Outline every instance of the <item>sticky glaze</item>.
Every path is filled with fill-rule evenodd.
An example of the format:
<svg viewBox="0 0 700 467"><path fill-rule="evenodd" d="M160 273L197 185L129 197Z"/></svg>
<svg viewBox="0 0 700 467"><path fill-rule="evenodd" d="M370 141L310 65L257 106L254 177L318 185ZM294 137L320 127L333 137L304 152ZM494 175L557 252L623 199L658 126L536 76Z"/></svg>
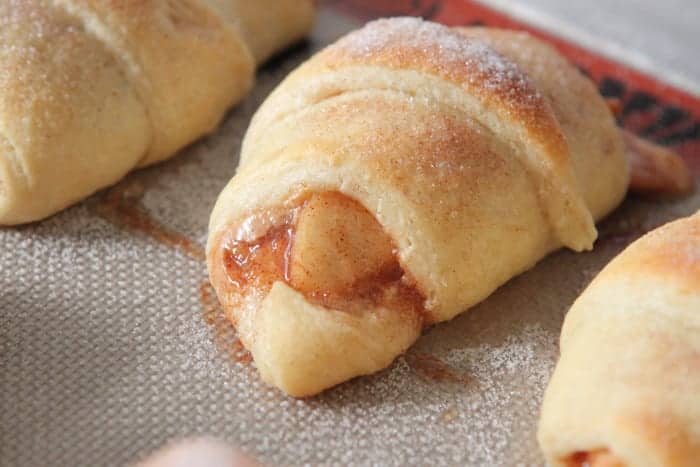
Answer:
<svg viewBox="0 0 700 467"><path fill-rule="evenodd" d="M254 290L264 296L275 281L282 281L303 294L309 302L321 307L353 313L360 313L381 307L399 312L424 314L423 305L425 299L402 268L395 254L372 271L366 272L366 258L362 258L363 264L358 268L363 274L348 281L335 281L341 285L330 288L311 287L307 282L291 280L298 275L294 269L306 267L302 260L292 261L298 220L304 209L312 209L314 205L329 203L342 203L345 209L370 216L369 212L357 202L337 193L315 193L299 198L297 206L291 208L279 224L271 228L262 236L252 241L238 240L233 235L223 242L222 262L231 291L243 298ZM377 238L381 242L391 242L390 238L378 228L383 238ZM341 232L336 241L342 242L346 239ZM392 243L388 250L394 251Z"/></svg>
<svg viewBox="0 0 700 467"><path fill-rule="evenodd" d="M600 450L588 451L579 451L572 454L564 460L565 467L626 467L624 463L621 461L612 453L607 449L598 449Z"/></svg>

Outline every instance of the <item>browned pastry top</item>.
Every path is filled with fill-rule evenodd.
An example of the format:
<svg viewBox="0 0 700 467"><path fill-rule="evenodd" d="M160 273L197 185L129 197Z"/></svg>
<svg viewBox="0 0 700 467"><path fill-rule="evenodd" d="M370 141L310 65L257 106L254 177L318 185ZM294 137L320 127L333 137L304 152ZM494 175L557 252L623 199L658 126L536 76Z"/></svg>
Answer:
<svg viewBox="0 0 700 467"><path fill-rule="evenodd" d="M544 148L547 155L555 164L568 164L568 147L547 103L522 70L513 62L482 41L464 37L458 31L433 23L406 19L377 20L364 28L344 37L318 57L321 62L332 68L354 65L377 65L389 68L405 70L410 69L430 73L462 87L472 96L476 96L488 107L498 112L500 118L522 126L530 137Z"/></svg>

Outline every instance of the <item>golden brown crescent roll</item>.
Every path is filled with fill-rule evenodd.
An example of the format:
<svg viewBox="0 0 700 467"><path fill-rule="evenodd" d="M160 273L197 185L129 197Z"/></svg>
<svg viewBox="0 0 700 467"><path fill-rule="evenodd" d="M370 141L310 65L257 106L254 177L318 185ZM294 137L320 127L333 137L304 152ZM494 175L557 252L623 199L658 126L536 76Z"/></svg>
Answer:
<svg viewBox="0 0 700 467"><path fill-rule="evenodd" d="M311 24L313 9L311 0L145 0L0 0L0 226L39 220L116 181L132 169L163 160L187 144L214 129L228 107L240 99L252 84L255 66L275 50L303 36Z"/></svg>
<svg viewBox="0 0 700 467"><path fill-rule="evenodd" d="M294 396L310 395L348 379L381 370L417 339L423 326L451 318L480 301L513 276L529 268L550 251L565 246L578 251L590 248L596 237L594 222L617 206L626 192L629 176L621 137L609 109L592 83L548 46L524 33L484 29L453 29L417 19L397 18L373 22L328 47L297 69L271 94L255 116L244 141L238 172L221 194L211 217L208 256L211 281L245 345L250 349L263 379Z"/></svg>
<svg viewBox="0 0 700 467"><path fill-rule="evenodd" d="M667 224L636 241L605 267L576 301L566 317L561 334L561 355L545 395L539 427L539 441L550 466L573 467L697 466L700 459L700 211L693 216Z"/></svg>

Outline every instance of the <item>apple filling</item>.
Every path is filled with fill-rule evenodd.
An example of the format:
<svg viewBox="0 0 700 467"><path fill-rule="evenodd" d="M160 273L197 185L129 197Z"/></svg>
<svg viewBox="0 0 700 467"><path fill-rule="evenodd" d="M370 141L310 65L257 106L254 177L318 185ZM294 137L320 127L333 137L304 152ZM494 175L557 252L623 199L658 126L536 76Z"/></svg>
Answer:
<svg viewBox="0 0 700 467"><path fill-rule="evenodd" d="M625 464L620 460L611 452L607 449L598 449L600 450L588 451L579 451L567 457L564 463L567 467L625 467Z"/></svg>
<svg viewBox="0 0 700 467"><path fill-rule="evenodd" d="M309 302L327 308L352 313L361 313L379 307L399 312L423 313L424 298L399 263L393 241L370 212L355 200L336 192L311 193L300 198L288 212L262 235L252 240L231 238L224 242L223 261L225 270L234 292L243 297L253 292L263 297L275 281L282 281L305 296Z"/></svg>

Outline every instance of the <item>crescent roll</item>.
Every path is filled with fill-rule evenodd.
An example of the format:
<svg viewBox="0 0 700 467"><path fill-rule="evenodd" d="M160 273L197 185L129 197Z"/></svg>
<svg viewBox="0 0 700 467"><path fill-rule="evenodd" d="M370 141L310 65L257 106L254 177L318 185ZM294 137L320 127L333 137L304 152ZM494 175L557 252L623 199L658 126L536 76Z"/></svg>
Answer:
<svg viewBox="0 0 700 467"><path fill-rule="evenodd" d="M564 246L577 251L589 249L596 237L595 221L614 209L626 194L629 176L621 136L609 109L592 83L547 45L524 33L487 29L452 29L410 17L375 21L331 45L298 68L269 97L254 117L244 141L238 171L219 197L211 217L207 253L211 281L245 345L251 352L263 380L294 396L311 395L350 378L382 369L416 340L424 326L449 319L482 300L515 275L531 267L548 252Z"/></svg>
<svg viewBox="0 0 700 467"><path fill-rule="evenodd" d="M313 14L312 0L147 0L0 0L0 226L40 220L108 185L115 183L132 169L159 162L216 127L226 110L250 90L256 66L274 51L303 36L310 27Z"/></svg>
<svg viewBox="0 0 700 467"><path fill-rule="evenodd" d="M567 467L697 466L700 459L700 211L693 216L670 223L649 233L631 245L602 270L574 304L565 319L560 340L561 356L545 394L540 421L538 438L549 465Z"/></svg>

